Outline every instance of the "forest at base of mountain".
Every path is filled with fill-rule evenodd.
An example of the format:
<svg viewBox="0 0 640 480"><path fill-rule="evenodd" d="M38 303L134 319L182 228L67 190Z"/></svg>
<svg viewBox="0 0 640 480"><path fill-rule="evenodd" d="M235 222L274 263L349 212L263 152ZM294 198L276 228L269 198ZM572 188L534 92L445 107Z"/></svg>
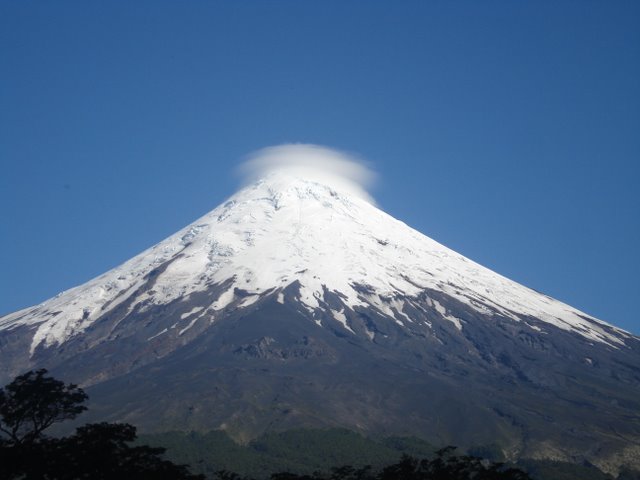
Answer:
<svg viewBox="0 0 640 480"><path fill-rule="evenodd" d="M405 454L418 458L429 458L434 456L438 447L416 437L402 437L368 438L347 429L301 429L266 434L245 445L236 444L224 431L212 431L207 433L189 432L171 432L140 435L138 443L168 448L164 457L176 463L189 465L192 472L205 474L209 477L222 470L257 479L267 479L271 473L285 471L298 474L311 474L315 472L329 472L332 468L347 465L355 467L371 466L378 469L397 461ZM595 467L556 461L526 459L514 465L527 473L535 480L612 480L616 478L601 471ZM496 461L504 461L501 451L496 445L474 447L464 453ZM618 480L640 480L640 472L622 472Z"/></svg>

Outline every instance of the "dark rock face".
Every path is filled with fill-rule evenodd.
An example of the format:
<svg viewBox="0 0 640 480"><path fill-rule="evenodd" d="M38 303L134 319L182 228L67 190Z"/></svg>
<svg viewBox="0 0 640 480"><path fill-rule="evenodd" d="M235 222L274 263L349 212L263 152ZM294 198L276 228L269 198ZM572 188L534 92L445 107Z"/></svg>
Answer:
<svg viewBox="0 0 640 480"><path fill-rule="evenodd" d="M328 356L336 360L336 355L334 351L325 344L307 336L303 336L300 340L289 346L285 345L280 346L278 341L271 337L263 337L256 341L241 346L235 349L233 353L242 358L248 359L250 358L266 360L271 359L280 360L284 361L298 359L308 359Z"/></svg>
<svg viewBox="0 0 640 480"><path fill-rule="evenodd" d="M418 435L436 444L451 443L464 446L498 443L509 456L535 456L590 461L609 471L640 452L640 343L637 338L628 339L626 347L614 348L528 317L518 321L490 312L484 314L440 292L427 290L405 302L405 309L393 318L372 307L347 307L339 295L326 291L319 310L311 311L296 301L298 286L293 284L283 290L266 292L252 305L241 307L242 293L223 312L209 315L207 308L228 285L214 285L208 290L166 305L130 309L128 300L99 319L84 333L57 347L38 347L30 359L27 352L33 332L25 327L0 332L1 377L5 384L14 374L38 366L48 367L54 376L86 386L91 399L90 412L84 419L134 422L144 431L225 429L238 440L247 440L262 433L298 427L345 427L367 433ZM330 313L341 310L351 332Z"/></svg>

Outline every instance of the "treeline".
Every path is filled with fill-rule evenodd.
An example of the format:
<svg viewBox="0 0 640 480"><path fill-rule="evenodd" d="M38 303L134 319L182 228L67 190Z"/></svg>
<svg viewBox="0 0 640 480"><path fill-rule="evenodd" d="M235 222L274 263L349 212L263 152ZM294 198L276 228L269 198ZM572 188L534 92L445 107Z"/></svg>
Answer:
<svg viewBox="0 0 640 480"><path fill-rule="evenodd" d="M302 474L311 474L317 471L329 471L332 467L349 464L358 467L370 464L375 470L398 461L403 453L420 458L433 455L437 449L429 443L417 438L409 437L393 437L375 440L345 429L297 429L283 432L266 434L244 445L237 444L224 431L212 431L204 433L192 432L169 432L140 436L140 442L148 445L167 447L167 457L175 462L192 465L194 470L212 477L216 471L223 470L233 471L242 476L258 478L268 478L269 473L286 471Z"/></svg>
<svg viewBox="0 0 640 480"><path fill-rule="evenodd" d="M264 435L245 445L236 444L224 431L213 431L205 433L191 432L169 432L141 436L141 441L146 444L167 447L167 455L172 461L191 465L194 471L205 474L209 478L215 478L217 471L235 472L238 478L268 479L271 472L292 472L302 478L312 478L314 472L333 472L335 465L350 465L357 470L369 464L369 474L382 471L384 467L395 464L402 455L420 459L434 459L438 449L424 440L414 437L390 437L373 439L345 429L299 429ZM604 473L592 465L581 465L560 461L527 459L511 465L525 472L535 480L640 480L639 473L624 468L617 478ZM498 445L485 445L468 449L465 454L497 463L506 461ZM329 473L316 476L331 478Z"/></svg>
<svg viewBox="0 0 640 480"><path fill-rule="evenodd" d="M399 462L386 466L376 472L369 466L358 468L347 466L332 468L329 473L299 474L287 472L272 474L269 480L531 480L528 474L516 468L499 463L494 463L471 456L457 456L452 454L456 447L447 447L438 451L434 459L419 459L406 455L401 458ZM251 480L247 477L241 477L233 472L221 471L216 473L214 478L221 480Z"/></svg>
<svg viewBox="0 0 640 480"><path fill-rule="evenodd" d="M265 435L245 446L237 445L224 432L194 433L167 433L137 438L135 427L127 424L107 423L88 424L76 429L75 433L66 437L50 437L45 433L53 424L74 419L85 410L86 393L76 385L67 384L48 376L46 370L37 370L20 376L0 390L0 480L69 480L82 479L203 480L207 478L219 480L373 480L527 480L614 480L595 468L549 461L527 461L519 465L507 465L500 462L500 449L495 446L474 448L466 455L458 455L453 446L438 450L425 441L410 437L391 437L376 441L344 429L324 430L298 430ZM638 472L623 470L617 480L640 480Z"/></svg>

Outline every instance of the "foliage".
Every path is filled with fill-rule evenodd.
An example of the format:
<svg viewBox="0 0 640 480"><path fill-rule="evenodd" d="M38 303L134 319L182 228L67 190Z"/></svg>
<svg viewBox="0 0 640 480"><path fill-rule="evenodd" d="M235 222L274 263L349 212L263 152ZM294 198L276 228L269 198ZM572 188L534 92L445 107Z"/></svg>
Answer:
<svg viewBox="0 0 640 480"><path fill-rule="evenodd" d="M54 423L75 418L87 408L81 404L88 398L83 390L72 384L66 385L61 381L46 376L47 370L42 369L35 371L30 371L17 377L8 385L4 388L0 388L0 432L6 436L4 442L13 445L36 442L41 439L44 431Z"/></svg>
<svg viewBox="0 0 640 480"><path fill-rule="evenodd" d="M359 473L345 474L350 469L357 473L368 465L372 467L367 475L372 475L388 465L395 464L403 453L420 460L424 458L435 459L437 450L426 441L413 437L389 437L376 440L342 429L318 430L314 429L300 429L292 431L265 435L246 445L237 445L223 431L214 431L202 434L194 432L188 433L171 432L141 436L144 443L169 447L168 455L174 462L190 464L193 469L214 478L224 478L216 475L222 472L228 475L235 471L235 477L229 477L224 480L240 480L246 476L261 479L269 478L269 472L283 472L311 478L318 472L333 472L334 478L350 480L371 478ZM613 478L594 467L550 460L527 460L511 466L524 470L534 480L609 480ZM466 452L470 456L496 461L502 461L501 450L495 445L473 447ZM631 471L625 479L639 480ZM348 465L336 469L335 465ZM322 474L328 479L330 474Z"/></svg>
<svg viewBox="0 0 640 480"><path fill-rule="evenodd" d="M376 473L369 467L357 468L346 466L332 469L330 473L298 474L287 472L272 474L269 480L532 480L525 472L512 467L507 467L502 464L484 461L476 457L451 455L455 447L448 447L439 451L434 459L419 459L405 455L396 463L387 466ZM219 472L216 478L220 480L237 480L230 472Z"/></svg>
<svg viewBox="0 0 640 480"><path fill-rule="evenodd" d="M291 461L295 458L296 463L309 466L308 473L348 463L358 466L370 464L377 466L392 462L398 458L398 452L380 443L367 438L355 432L344 429L316 430L306 430L298 429L283 432L266 434L250 443L251 449L273 458ZM433 452L428 450L420 452L422 455Z"/></svg>
<svg viewBox="0 0 640 480"><path fill-rule="evenodd" d="M470 455L498 462L505 461L505 456L501 448L496 444L491 444L487 445L478 445L468 448L466 452Z"/></svg>
<svg viewBox="0 0 640 480"><path fill-rule="evenodd" d="M392 449L395 453L395 457L397 458L398 452L418 457L429 456L435 453L437 449L434 445L420 438L411 436L407 437L391 436L393 437L387 437L381 440L382 445Z"/></svg>
<svg viewBox="0 0 640 480"><path fill-rule="evenodd" d="M193 470L211 476L222 470L256 478L267 478L270 472L286 471L298 474L312 474L317 471L329 471L333 466L350 464L357 469L370 464L373 468L380 468L397 460L401 454L405 452L420 457L433 454L435 449L426 442L408 436L405 442L396 437L387 445L386 440L377 441L345 429L297 429L283 432L266 434L245 445L239 445L232 440L222 431L213 431L205 433L191 432L166 432L161 434L141 435L140 441L150 445L167 447L169 458L178 463L185 463L192 466Z"/></svg>
<svg viewBox="0 0 640 480"><path fill-rule="evenodd" d="M87 408L82 405L88 396L74 384L67 385L46 375L46 369L21 375L0 391L0 423L4 437L0 443L0 478L8 480L74 480L78 479L107 480L129 478L145 480L197 480L205 477L190 474L187 467L175 464L160 457L166 449L143 446L130 446L136 438L136 429L133 425L104 423L90 424L77 428L74 435L62 438L49 438L43 432L54 423L74 418Z"/></svg>
<svg viewBox="0 0 640 480"><path fill-rule="evenodd" d="M516 468L508 467L501 463L494 463L475 457L466 455L462 456L453 455L454 447L447 447L438 451L435 459L424 459L420 460L406 455L396 464L385 467L381 473L377 476L376 480L499 480L530 480L529 476L524 472Z"/></svg>

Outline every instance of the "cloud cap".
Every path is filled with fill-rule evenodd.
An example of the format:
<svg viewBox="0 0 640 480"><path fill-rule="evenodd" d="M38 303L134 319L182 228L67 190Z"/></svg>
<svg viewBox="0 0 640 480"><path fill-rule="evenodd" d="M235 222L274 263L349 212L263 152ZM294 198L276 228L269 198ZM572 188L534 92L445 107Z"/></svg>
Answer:
<svg viewBox="0 0 640 480"><path fill-rule="evenodd" d="M353 155L337 150L322 146L310 144L284 144L264 148L250 154L245 162L238 169L245 183L250 183L275 172L282 172L325 184L375 204L375 199L366 191L373 186L377 177L376 173L369 168L363 160Z"/></svg>

